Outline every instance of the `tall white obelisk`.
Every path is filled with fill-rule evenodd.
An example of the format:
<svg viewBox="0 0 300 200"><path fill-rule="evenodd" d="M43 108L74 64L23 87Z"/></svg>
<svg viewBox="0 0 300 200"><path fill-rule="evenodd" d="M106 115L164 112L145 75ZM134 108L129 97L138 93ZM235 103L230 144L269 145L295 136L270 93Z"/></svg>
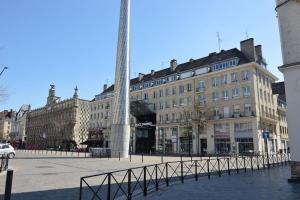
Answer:
<svg viewBox="0 0 300 200"><path fill-rule="evenodd" d="M277 5L276 9L278 16L279 25L281 40L282 51L283 61L283 66L279 67L279 70L284 73L285 85L286 96L287 100L287 118L289 133L289 138L291 154L291 182L300 182L300 122L300 109L299 105L300 99L300 0L276 0Z"/></svg>
<svg viewBox="0 0 300 200"><path fill-rule="evenodd" d="M115 76L114 95L113 107L112 114L113 116L111 130L111 144L112 156L116 157L120 155L123 158L127 158L129 154L130 128L129 120L130 114L129 90L130 86L130 0L121 0L120 18L119 25L117 56Z"/></svg>

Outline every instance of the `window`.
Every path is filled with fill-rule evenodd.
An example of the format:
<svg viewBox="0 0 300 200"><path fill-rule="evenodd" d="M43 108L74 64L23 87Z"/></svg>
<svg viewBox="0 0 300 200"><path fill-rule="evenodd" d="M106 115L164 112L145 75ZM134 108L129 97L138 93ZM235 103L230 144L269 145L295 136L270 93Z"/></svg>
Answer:
<svg viewBox="0 0 300 200"><path fill-rule="evenodd" d="M260 91L260 99L263 99L263 93L261 88Z"/></svg>
<svg viewBox="0 0 300 200"><path fill-rule="evenodd" d="M165 104L165 108L170 108L170 106L169 101L166 101Z"/></svg>
<svg viewBox="0 0 300 200"><path fill-rule="evenodd" d="M176 87L174 85L172 88L172 95L176 95Z"/></svg>
<svg viewBox="0 0 300 200"><path fill-rule="evenodd" d="M162 122L163 120L163 116L161 115L159 115L159 121Z"/></svg>
<svg viewBox="0 0 300 200"><path fill-rule="evenodd" d="M174 98L172 101L172 106L175 107L177 106L177 102Z"/></svg>
<svg viewBox="0 0 300 200"><path fill-rule="evenodd" d="M204 105L205 103L205 96L204 95L200 95L199 97L198 95L198 100L200 104L200 105Z"/></svg>
<svg viewBox="0 0 300 200"><path fill-rule="evenodd" d="M247 81L245 80L249 80L249 71L247 70L243 71L242 72L242 80Z"/></svg>
<svg viewBox="0 0 300 200"><path fill-rule="evenodd" d="M162 109L163 109L163 102L159 102L159 108Z"/></svg>
<svg viewBox="0 0 300 200"><path fill-rule="evenodd" d="M169 96L170 92L169 93L169 88L166 88L165 91L165 96Z"/></svg>
<svg viewBox="0 0 300 200"><path fill-rule="evenodd" d="M231 76L231 82L233 83L238 81L238 74L236 73L232 73Z"/></svg>
<svg viewBox="0 0 300 200"><path fill-rule="evenodd" d="M217 107L215 108L214 109L214 114L215 118L217 116L219 116L219 108Z"/></svg>
<svg viewBox="0 0 300 200"><path fill-rule="evenodd" d="M148 100L148 93L144 93L144 100Z"/></svg>
<svg viewBox="0 0 300 200"><path fill-rule="evenodd" d="M240 113L240 105L234 105L234 110L233 108L234 115L239 115Z"/></svg>
<svg viewBox="0 0 300 200"><path fill-rule="evenodd" d="M243 93L244 97L247 97L251 95L250 91L250 87L248 86L247 86L243 88Z"/></svg>
<svg viewBox="0 0 300 200"><path fill-rule="evenodd" d="M213 101L217 101L218 99L218 92L212 92L212 97Z"/></svg>
<svg viewBox="0 0 300 200"><path fill-rule="evenodd" d="M192 106L192 97L187 97L187 105Z"/></svg>
<svg viewBox="0 0 300 200"><path fill-rule="evenodd" d="M239 97L239 89L238 88L234 88L233 90L232 88L232 97L235 98Z"/></svg>
<svg viewBox="0 0 300 200"><path fill-rule="evenodd" d="M267 101L266 92L265 90L264 93L264 100Z"/></svg>
<svg viewBox="0 0 300 200"><path fill-rule="evenodd" d="M222 96L224 100L228 100L228 90L224 90L222 93Z"/></svg>
<svg viewBox="0 0 300 200"><path fill-rule="evenodd" d="M153 110L156 110L156 103L154 103L153 106Z"/></svg>
<svg viewBox="0 0 300 200"><path fill-rule="evenodd" d="M192 84L188 83L190 84L185 85L187 86L187 90L188 92L192 91Z"/></svg>
<svg viewBox="0 0 300 200"><path fill-rule="evenodd" d="M222 76L222 78L221 82L223 85L227 84L227 74L226 74Z"/></svg>
<svg viewBox="0 0 300 200"><path fill-rule="evenodd" d="M179 87L179 92L180 94L184 93L184 87L185 86L181 85Z"/></svg>
<svg viewBox="0 0 300 200"><path fill-rule="evenodd" d="M205 81L200 81L199 80L198 85L197 91L200 92L204 92L205 90Z"/></svg>
<svg viewBox="0 0 300 200"><path fill-rule="evenodd" d="M153 95L154 100L157 96L156 91L154 91L153 94Z"/></svg>
<svg viewBox="0 0 300 200"><path fill-rule="evenodd" d="M165 120L168 121L169 121L169 115L167 113L165 116Z"/></svg>
<svg viewBox="0 0 300 200"><path fill-rule="evenodd" d="M179 105L182 106L184 105L184 99L183 98L179 98Z"/></svg>
<svg viewBox="0 0 300 200"><path fill-rule="evenodd" d="M218 81L217 77L213 77L211 80L212 83L212 87L217 87L218 85Z"/></svg>
<svg viewBox="0 0 300 200"><path fill-rule="evenodd" d="M159 90L159 97L163 97L163 90Z"/></svg>

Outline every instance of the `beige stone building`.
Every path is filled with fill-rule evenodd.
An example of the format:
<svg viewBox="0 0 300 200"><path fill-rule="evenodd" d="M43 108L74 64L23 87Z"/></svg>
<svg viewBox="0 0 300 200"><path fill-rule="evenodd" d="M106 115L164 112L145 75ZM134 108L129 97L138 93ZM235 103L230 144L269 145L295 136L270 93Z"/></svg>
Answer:
<svg viewBox="0 0 300 200"><path fill-rule="evenodd" d="M207 56L178 65L176 60L170 61L170 67L159 71L152 70L150 74L142 74L131 80L131 150L138 153L143 152L158 151L164 153L198 154L203 153L264 153L268 147L269 152L276 152L287 149L287 128L285 118L286 108L278 104L278 94L272 94L272 84L279 80L268 69L262 54L262 49L260 45L255 46L253 38L241 42L240 50L235 48L217 53L211 53ZM111 115L111 107L113 99L113 86L108 88L105 86L104 91L95 98L91 105L90 127L98 127L106 132L105 137L109 145ZM269 132L269 137L265 142L262 132Z"/></svg>
<svg viewBox="0 0 300 200"><path fill-rule="evenodd" d="M83 100L78 98L77 88L76 86L73 98L62 100L55 95L55 86L51 84L51 88L50 88L46 106L36 109L30 111L27 116L26 132L27 138L27 148L45 148L47 147L68 149L79 146L83 142L88 138L88 132L89 112L90 110L89 105L89 101Z"/></svg>
<svg viewBox="0 0 300 200"><path fill-rule="evenodd" d="M0 113L0 142L5 142L10 140L10 132L11 134L13 120L15 116L15 112L11 110L12 111L5 110L1 112Z"/></svg>

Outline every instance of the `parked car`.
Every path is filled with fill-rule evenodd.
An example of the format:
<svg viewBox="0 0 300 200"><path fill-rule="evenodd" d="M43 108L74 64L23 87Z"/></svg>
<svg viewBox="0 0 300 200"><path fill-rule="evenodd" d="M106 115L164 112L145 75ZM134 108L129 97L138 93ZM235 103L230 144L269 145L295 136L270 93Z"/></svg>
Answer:
<svg viewBox="0 0 300 200"><path fill-rule="evenodd" d="M9 144L0 144L0 156L5 155L7 155L10 159L14 158L16 153L15 152L14 148Z"/></svg>

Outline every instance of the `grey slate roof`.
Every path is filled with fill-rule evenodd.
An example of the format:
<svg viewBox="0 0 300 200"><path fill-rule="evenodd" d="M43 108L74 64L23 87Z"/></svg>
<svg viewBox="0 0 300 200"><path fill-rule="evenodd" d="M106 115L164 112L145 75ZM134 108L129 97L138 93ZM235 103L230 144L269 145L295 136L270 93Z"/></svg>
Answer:
<svg viewBox="0 0 300 200"><path fill-rule="evenodd" d="M138 77L130 80L130 85L136 85L136 84L145 82L168 76L174 74L179 73L193 69L195 69L201 67L206 67L209 65L223 61L234 58L238 58L240 60L239 61L238 65L252 62L246 57L246 55L236 48L232 48L234 49L226 50L227 51L222 50L221 52L217 53L212 53L205 57L188 62L180 64L176 67L175 71L172 71L170 67L157 71L152 75L151 74L151 73L147 74L146 73L140 81ZM103 90L102 94L114 91L114 85L109 86L104 92Z"/></svg>

